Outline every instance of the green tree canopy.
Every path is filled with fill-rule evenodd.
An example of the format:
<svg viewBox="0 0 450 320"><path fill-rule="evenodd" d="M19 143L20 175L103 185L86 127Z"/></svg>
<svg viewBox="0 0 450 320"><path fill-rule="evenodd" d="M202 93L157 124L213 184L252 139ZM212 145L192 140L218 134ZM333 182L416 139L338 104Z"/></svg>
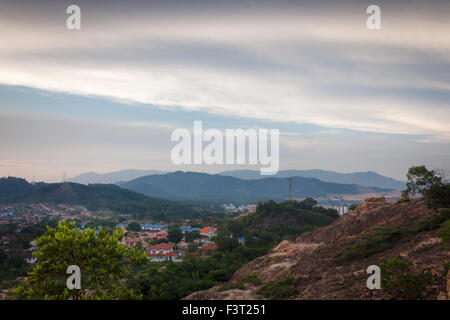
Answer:
<svg viewBox="0 0 450 320"><path fill-rule="evenodd" d="M17 298L22 299L125 299L140 298L127 288L123 280L132 265L141 265L147 262L146 253L134 248L129 249L117 242L123 238L121 230L117 229L110 233L104 232L101 227L96 235L96 229L88 229L81 231L77 228L75 222L60 221L56 228L47 227L47 232L36 240L39 249L32 254L39 261L23 285L18 287L14 292ZM81 289L69 290L66 285L67 278L71 275L66 273L69 265L77 265L81 271Z"/></svg>
<svg viewBox="0 0 450 320"><path fill-rule="evenodd" d="M197 230L195 230L191 232L186 232L185 234L185 238L186 242L191 242L200 237L200 232Z"/></svg>
<svg viewBox="0 0 450 320"><path fill-rule="evenodd" d="M142 227L140 223L133 221L128 224L127 229L129 231L133 231L138 232L142 230Z"/></svg>
<svg viewBox="0 0 450 320"><path fill-rule="evenodd" d="M415 195L419 193L425 196L425 194L431 187L436 186L442 185L442 178L436 175L436 172L433 170L429 170L423 165L419 166L414 166L408 169L407 178L408 180L406 184L407 188L402 192L402 198L406 200Z"/></svg>
<svg viewBox="0 0 450 320"><path fill-rule="evenodd" d="M182 232L178 226L170 226L168 229L168 237L169 241L176 244L180 242L182 240L183 236Z"/></svg>

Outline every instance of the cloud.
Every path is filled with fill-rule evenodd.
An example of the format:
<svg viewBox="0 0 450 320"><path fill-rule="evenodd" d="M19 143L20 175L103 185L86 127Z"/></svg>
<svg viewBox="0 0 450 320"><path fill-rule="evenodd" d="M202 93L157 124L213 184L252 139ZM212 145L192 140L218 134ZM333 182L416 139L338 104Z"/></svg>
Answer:
<svg viewBox="0 0 450 320"><path fill-rule="evenodd" d="M365 9L362 5L319 7L309 6L305 8L284 6L274 11L260 9L250 12L251 6L239 13L234 1L228 15L216 10L192 10L183 15L178 7L155 7L156 13L149 11L128 15L115 13L81 4L84 21L80 33L65 30L62 16L55 20L57 9L49 7L51 19L39 21L28 12L21 20L2 11L0 34L3 40L0 46L0 83L33 87L47 90L85 95L98 95L129 103L151 104L166 108L203 111L208 113L296 123L311 123L332 128L391 133L424 134L442 139L450 136L449 120L450 79L447 71L450 63L450 21L439 12L449 6L440 3L414 11L388 4L382 6L383 22L382 31L370 32L365 27ZM411 99L410 92L422 94L416 99Z"/></svg>

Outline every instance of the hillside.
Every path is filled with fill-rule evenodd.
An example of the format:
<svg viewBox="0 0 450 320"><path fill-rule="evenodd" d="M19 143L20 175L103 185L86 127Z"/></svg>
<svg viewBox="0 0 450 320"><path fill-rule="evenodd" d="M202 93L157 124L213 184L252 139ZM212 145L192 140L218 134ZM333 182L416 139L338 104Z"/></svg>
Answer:
<svg viewBox="0 0 450 320"><path fill-rule="evenodd" d="M450 298L450 250L443 246L441 238L437 235L441 222L450 218L447 210L445 214L438 215L427 209L423 200L416 200L400 203L388 203L382 198L371 198L362 203L354 210L336 220L331 224L300 235L295 241L284 241L266 255L254 260L235 272L230 281L224 285L191 294L185 299L262 299L271 297L277 299L395 299L407 298L446 299ZM370 290L366 288L367 273L365 268L374 264L383 266L382 290ZM383 264L383 258L390 259L396 257L387 264ZM401 273L402 263L409 264ZM393 283L397 285L390 289L388 285ZM426 287L421 287L426 280Z"/></svg>
<svg viewBox="0 0 450 320"><path fill-rule="evenodd" d="M284 178L268 178L256 180L245 180L226 176L192 172L183 172L179 171L177 172L160 175L152 175L143 177L124 183L119 184L120 186L149 196L174 200L201 200L246 201L253 202L271 200L281 201L288 197L288 181ZM325 197L332 194L361 194L373 192L385 192L390 190L371 187L365 187L354 184L340 184L325 182L312 178L294 177L292 180L292 194L294 198L316 197Z"/></svg>
<svg viewBox="0 0 450 320"><path fill-rule="evenodd" d="M326 209L319 206L314 206L318 203L310 197L300 202L287 200L283 202L277 203L272 200L262 203L257 206L256 212L242 215L233 219L225 224L225 228L231 231L234 237L240 237L245 235L266 233L266 238L269 233L278 236L272 240L279 240L288 239L292 237L314 228L324 226L330 224L340 216L335 209Z"/></svg>
<svg viewBox="0 0 450 320"><path fill-rule="evenodd" d="M405 186L405 182L400 181L387 177L381 175L375 172L370 171L364 172L345 173L316 169L310 170L280 170L277 174L273 176L278 178L297 177L315 178L325 182L341 183L346 184L357 184L363 186L377 187L398 190L402 190ZM266 176L261 176L259 171L253 170L233 170L229 171L226 171L219 173L220 175L229 176L246 180L257 179L262 179Z"/></svg>
<svg viewBox="0 0 450 320"><path fill-rule="evenodd" d="M33 185L29 183L24 179L12 177L5 178L0 178L0 201L10 199L15 197L24 195L34 190L35 189Z"/></svg>
<svg viewBox="0 0 450 320"><path fill-rule="evenodd" d="M5 203L40 203L44 202L53 203L61 203L75 205L82 205L93 211L108 210L118 213L124 213L131 214L136 218L153 218L157 220L167 220L176 216L191 217L203 217L216 214L211 211L185 204L168 200L148 197L144 195L110 184L97 184L85 185L74 183L57 183L47 184L43 183L34 186L22 179L13 178L3 179L0 179L0 185L2 189L2 195L8 195L0 200Z"/></svg>

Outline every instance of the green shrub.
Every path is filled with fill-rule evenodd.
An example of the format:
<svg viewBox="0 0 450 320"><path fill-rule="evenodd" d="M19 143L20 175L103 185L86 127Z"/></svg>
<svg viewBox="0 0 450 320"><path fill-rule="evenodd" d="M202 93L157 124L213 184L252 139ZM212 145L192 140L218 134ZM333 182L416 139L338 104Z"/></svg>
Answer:
<svg viewBox="0 0 450 320"><path fill-rule="evenodd" d="M444 263L443 266L445 271L444 272L445 275L447 275L447 274L450 269L450 261L448 261Z"/></svg>
<svg viewBox="0 0 450 320"><path fill-rule="evenodd" d="M444 246L446 246L446 247L450 245L450 220L447 220L446 222L441 225L443 226L442 228L439 232L438 234L442 239Z"/></svg>
<svg viewBox="0 0 450 320"><path fill-rule="evenodd" d="M440 208L450 208L450 184L446 184L440 184L432 185L424 194L424 198L426 203L428 207L434 210L438 210Z"/></svg>
<svg viewBox="0 0 450 320"><path fill-rule="evenodd" d="M250 283L254 284L254 285L258 286L263 284L263 281L258 278L257 275L253 274L249 274L245 279L244 277L243 282Z"/></svg>
<svg viewBox="0 0 450 320"><path fill-rule="evenodd" d="M421 274L416 275L409 272L410 267L412 264L408 259L395 257L388 260L384 258L380 264L381 272L382 289L392 294L395 298L411 300L422 299L428 285L430 285L432 280L430 273L422 270Z"/></svg>
<svg viewBox="0 0 450 320"><path fill-rule="evenodd" d="M286 278L286 279L271 281L266 283L257 293L267 298L273 300L277 300L286 299L298 295L299 293L294 285L295 281L291 278Z"/></svg>
<svg viewBox="0 0 450 320"><path fill-rule="evenodd" d="M231 282L219 287L217 291L220 292L226 291L234 289L245 290L247 290L246 286L244 284L236 282Z"/></svg>

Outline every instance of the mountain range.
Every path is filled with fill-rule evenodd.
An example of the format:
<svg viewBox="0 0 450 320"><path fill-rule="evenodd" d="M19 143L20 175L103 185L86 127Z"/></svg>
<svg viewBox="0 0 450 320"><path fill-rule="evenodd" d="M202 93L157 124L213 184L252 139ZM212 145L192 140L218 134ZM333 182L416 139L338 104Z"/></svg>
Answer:
<svg viewBox="0 0 450 320"><path fill-rule="evenodd" d="M150 170L143 170L130 169L126 170L118 171L102 174L93 172L84 173L71 178L67 179L67 182L71 182L83 184L97 184L101 183L108 184L113 184L119 182L123 182L128 181L144 176L156 174L162 174L167 173L166 171Z"/></svg>
<svg viewBox="0 0 450 320"><path fill-rule="evenodd" d="M316 178L325 182L329 182L345 184L356 184L364 186L384 188L397 190L401 190L405 188L405 182L396 180L371 171L364 172L342 173L332 171L316 169L310 170L282 170L272 177L280 178L297 177ZM72 182L84 184L105 183L120 183L130 181L145 176L157 174L164 174L168 173L167 171L151 170L140 170L131 169L101 174L93 172L86 173L67 179L68 182ZM223 176L229 176L245 180L262 179L267 178L267 176L261 176L259 171L253 170L234 170L217 173Z"/></svg>
<svg viewBox="0 0 450 320"><path fill-rule="evenodd" d="M288 179L284 178L266 178L262 179L246 180L224 175L177 171L172 173L144 176L128 182L118 183L122 187L153 197L175 200L205 200L210 201L214 200L229 201L249 201L253 202L269 200L270 199L278 201L284 200L288 197L289 189ZM348 184L325 182L314 178L292 177L292 198L319 197L325 197L335 194L349 194L354 195L359 194L388 192L392 190L383 188L362 186L355 184Z"/></svg>
<svg viewBox="0 0 450 320"><path fill-rule="evenodd" d="M282 178L293 177L299 177L316 178L323 181L328 182L350 184L356 184L366 186L392 189L397 190L401 190L405 188L405 182L399 181L392 178L386 177L372 171L363 172L345 173L316 169L310 170L282 170L272 177ZM259 171L251 170L234 170L230 171L226 171L219 173L221 175L234 177L247 180L254 179L262 179L266 177L260 175Z"/></svg>

